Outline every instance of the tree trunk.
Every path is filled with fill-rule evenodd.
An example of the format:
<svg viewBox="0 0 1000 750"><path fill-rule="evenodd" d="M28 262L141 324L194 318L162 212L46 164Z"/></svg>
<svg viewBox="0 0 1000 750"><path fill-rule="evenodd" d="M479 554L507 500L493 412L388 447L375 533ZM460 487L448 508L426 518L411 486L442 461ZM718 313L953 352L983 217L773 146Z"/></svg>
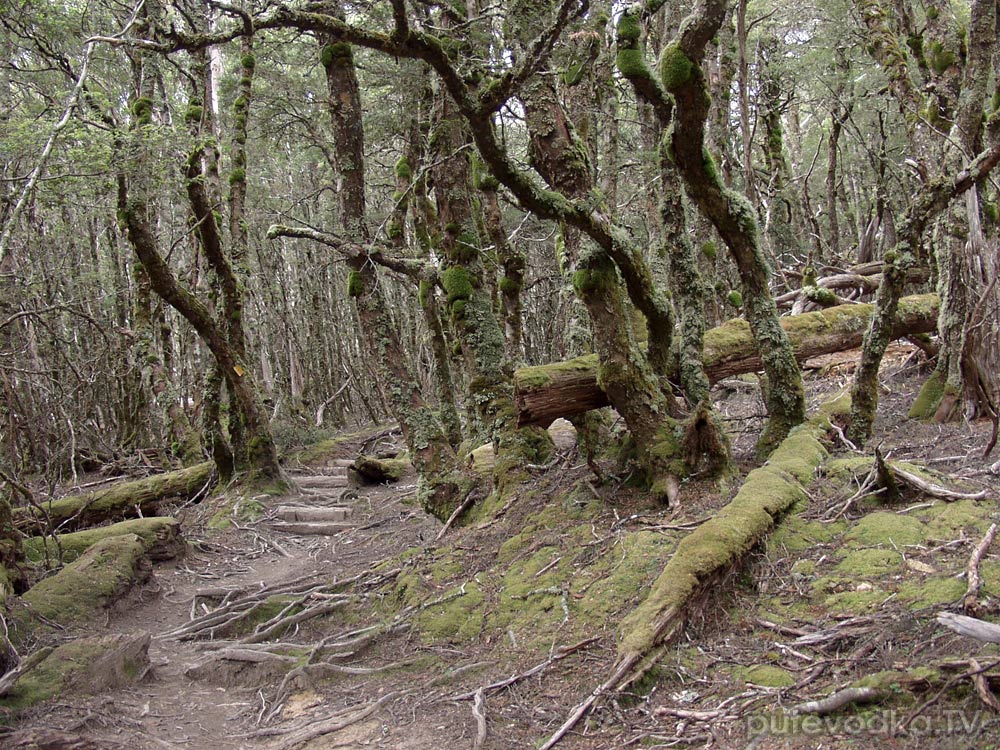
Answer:
<svg viewBox="0 0 1000 750"><path fill-rule="evenodd" d="M535 424L546 426L556 419L609 405L609 400L599 384L597 358L591 355L559 363L519 369L515 373L515 397L519 424ZM800 362L819 355L856 348L862 343L863 331L875 308L869 304L856 304L828 308L821 311L781 318L781 323ZM756 352L750 329L743 319L735 319L705 333L704 363L708 379L713 383L727 377L760 370L762 366L760 355ZM937 294L907 297L900 300L896 321L892 329L893 339L935 330L939 308Z"/></svg>

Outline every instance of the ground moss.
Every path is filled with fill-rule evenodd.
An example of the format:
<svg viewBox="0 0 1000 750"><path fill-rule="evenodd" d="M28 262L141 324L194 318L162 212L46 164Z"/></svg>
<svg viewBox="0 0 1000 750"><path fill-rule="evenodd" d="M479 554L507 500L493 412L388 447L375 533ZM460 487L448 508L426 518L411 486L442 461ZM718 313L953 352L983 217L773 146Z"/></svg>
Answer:
<svg viewBox="0 0 1000 750"><path fill-rule="evenodd" d="M441 597L441 602L427 607L416 617L416 627L425 638L432 640L442 640L456 642L470 641L482 631L485 617L485 597L478 583L470 582L444 593Z"/></svg>
<svg viewBox="0 0 1000 750"><path fill-rule="evenodd" d="M835 568L838 571L856 578L869 578L900 570L903 560L902 555L894 550L878 549L864 549L850 552L845 557Z"/></svg>
<svg viewBox="0 0 1000 750"><path fill-rule="evenodd" d="M863 517L847 534L845 538L860 545L871 546L899 547L919 544L927 539L927 529L918 519L889 512L876 512Z"/></svg>
<svg viewBox="0 0 1000 750"><path fill-rule="evenodd" d="M950 605L961 599L965 594L967 586L963 580L952 577L936 576L921 580L907 581L898 588L898 600L906 604L910 609L919 610L934 607L940 607Z"/></svg>
<svg viewBox="0 0 1000 750"><path fill-rule="evenodd" d="M840 521L830 524L824 524L817 521L809 521L798 516L792 516L783 520L766 541L769 553L784 556L788 553L800 552L808 550L819 544L829 543L847 529L846 521Z"/></svg>
<svg viewBox="0 0 1000 750"><path fill-rule="evenodd" d="M921 512L920 517L927 520L927 538L946 541L958 538L964 531L971 536L979 537L988 529L993 520L996 505L986 502L979 502L967 499L948 503L941 502L926 510Z"/></svg>
<svg viewBox="0 0 1000 750"><path fill-rule="evenodd" d="M734 677L746 683L768 687L776 688L789 687L797 681L790 671L769 664L758 664L745 667L735 667L731 672Z"/></svg>
<svg viewBox="0 0 1000 750"><path fill-rule="evenodd" d="M834 593L828 596L823 600L822 605L826 611L834 613L842 613L861 614L875 609L880 606L882 602L889 598L890 594L876 587Z"/></svg>

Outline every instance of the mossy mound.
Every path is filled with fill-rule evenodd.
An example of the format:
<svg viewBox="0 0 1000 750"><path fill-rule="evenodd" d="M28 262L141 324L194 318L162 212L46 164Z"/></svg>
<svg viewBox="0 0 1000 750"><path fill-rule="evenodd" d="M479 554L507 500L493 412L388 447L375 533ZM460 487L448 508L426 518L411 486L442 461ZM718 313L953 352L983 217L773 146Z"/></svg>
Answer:
<svg viewBox="0 0 1000 750"><path fill-rule="evenodd" d="M76 560L54 575L41 581L24 594L23 599L34 613L52 622L66 626L78 626L93 618L120 598L135 584L146 580L152 570L142 539L133 533L103 539L92 546Z"/></svg>
<svg viewBox="0 0 1000 750"><path fill-rule="evenodd" d="M149 665L148 652L150 634L135 636L115 635L81 638L51 649L38 663L20 676L11 691L0 700L0 705L14 711L20 711L54 697L68 693L90 695L127 686L134 683L144 675Z"/></svg>
<svg viewBox="0 0 1000 750"><path fill-rule="evenodd" d="M410 463L407 459L399 458L380 458L373 456L362 455L355 459L351 467L354 476L361 482L365 484L382 484L398 482L407 471L412 468Z"/></svg>
<svg viewBox="0 0 1000 750"><path fill-rule="evenodd" d="M732 670L733 676L737 679L749 684L775 688L788 687L795 684L796 680L790 671L768 664L758 664L747 667L739 667Z"/></svg>
<svg viewBox="0 0 1000 750"><path fill-rule="evenodd" d="M77 559L88 549L104 538L133 534L140 539L149 558L155 561L171 559L183 555L185 547L178 521L170 516L128 520L107 526L59 535L58 544L50 537L33 537L24 541L23 546L26 558L32 562L41 562L46 559L57 560L61 549L63 563L68 563Z"/></svg>

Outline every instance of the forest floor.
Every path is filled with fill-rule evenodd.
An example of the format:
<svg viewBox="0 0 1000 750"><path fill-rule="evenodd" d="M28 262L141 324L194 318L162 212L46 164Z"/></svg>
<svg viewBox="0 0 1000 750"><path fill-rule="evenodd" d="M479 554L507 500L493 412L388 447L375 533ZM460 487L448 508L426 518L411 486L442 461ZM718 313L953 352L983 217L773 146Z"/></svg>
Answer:
<svg viewBox="0 0 1000 750"><path fill-rule="evenodd" d="M65 696L24 713L15 728L61 728L104 748L206 748L212 750L308 748L533 748L550 735L607 675L616 658L620 621L643 599L679 541L731 498L742 477L723 490L706 481L685 484L677 512L650 505L647 495L613 478L601 483L565 439L559 439L559 461L537 469L512 500L475 509L471 522L436 539L442 526L419 510L412 474L393 485L331 491L297 501L352 506L351 526L327 535L299 535L274 528L275 509L295 498L256 496L262 515L249 521L238 506L222 524L234 497L226 492L180 513L190 550L184 559L157 566L151 579L90 629L97 632L152 633L150 672L134 687L86 698ZM634 692L604 700L559 746L580 749L640 747L789 748L987 748L1000 746L1000 710L989 707L989 683L968 678L971 659L988 668L1000 660L1000 647L958 636L935 622L939 610L961 611L970 556L1000 512L1000 477L981 456L992 426L988 423L934 425L907 420L906 412L926 374L907 347L895 347L884 365L882 402L874 440L862 454L832 436L827 458L802 501L746 563L730 573L690 617L683 633ZM261 644L235 626L186 640L175 632L241 596L270 593L288 583L277 603L293 612L325 610ZM935 482L989 492L987 499L947 502L909 490L890 504L863 490L877 444L890 460L910 462L940 473ZM387 450L399 435L371 430L314 448L287 465L291 475L333 475L360 452ZM733 432L734 449L746 472L762 406L744 380L714 392ZM792 715L792 707L855 684L884 688L880 703L844 707L829 715ZM812 407L846 387L854 363L850 355L835 355L808 372ZM981 559L980 618L996 621L1000 612L1000 539Z"/></svg>

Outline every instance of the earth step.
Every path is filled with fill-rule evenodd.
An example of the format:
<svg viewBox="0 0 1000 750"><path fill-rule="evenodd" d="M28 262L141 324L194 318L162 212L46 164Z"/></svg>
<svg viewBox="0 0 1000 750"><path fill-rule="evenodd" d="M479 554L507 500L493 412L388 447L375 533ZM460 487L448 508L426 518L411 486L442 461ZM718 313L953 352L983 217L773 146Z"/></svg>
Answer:
<svg viewBox="0 0 1000 750"><path fill-rule="evenodd" d="M295 521L293 522L279 522L271 524L271 528L277 531L281 531L303 535L333 535L345 530L356 527L352 523L344 521L336 522L325 522Z"/></svg>
<svg viewBox="0 0 1000 750"><path fill-rule="evenodd" d="M338 521L346 521L352 509L343 506L323 507L289 506L278 506L277 511L277 517L282 521L290 522L297 521L317 522Z"/></svg>
<svg viewBox="0 0 1000 750"><path fill-rule="evenodd" d="M348 486L348 480L346 476L305 476L295 478L295 482L300 488L307 489L320 489L343 488Z"/></svg>

